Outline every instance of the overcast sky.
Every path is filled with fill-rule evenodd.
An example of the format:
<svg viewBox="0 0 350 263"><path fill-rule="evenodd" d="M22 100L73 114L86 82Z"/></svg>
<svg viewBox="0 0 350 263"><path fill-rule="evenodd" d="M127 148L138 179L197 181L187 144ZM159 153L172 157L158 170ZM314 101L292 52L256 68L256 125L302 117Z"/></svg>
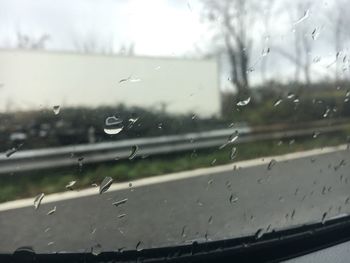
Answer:
<svg viewBox="0 0 350 263"><path fill-rule="evenodd" d="M45 34L49 34L51 38L45 48L52 50L74 50L85 42L95 38L102 49L112 47L115 52L119 52L121 46L130 46L133 42L135 55L162 56L187 56L196 55L199 51L205 52L210 51L213 29L201 20L202 5L200 0L154 0L150 1L138 0L28 0L0 0L0 47L10 47L15 45L16 39L16 31L36 37ZM307 27L306 33L311 40L313 30L317 30L318 36L312 44L311 59L322 58L313 65L315 79L326 76L332 69L327 66L333 61L335 54L333 44L329 40L332 36L332 29L330 23L332 18L329 14L333 7L335 0L314 0L308 1L311 5L307 18L296 26L292 24L300 17L290 18L287 11L292 10L297 1L287 0L277 0L275 4L274 12L271 16L270 35L270 41L263 40L262 21L258 21L257 26L248 29L250 34L254 38L254 48L250 63L254 70L251 77L253 82L259 81L259 65L262 60L261 55L263 50L270 45L268 75L288 79L292 74L294 67L292 63L275 52L272 45L278 45L291 52L293 48L293 30L299 30L303 26ZM282 1L288 3L283 6ZM261 13L266 11L261 9Z"/></svg>
<svg viewBox="0 0 350 263"><path fill-rule="evenodd" d="M12 0L0 0L0 36L1 46L14 44L16 30L26 34L38 36L45 33L50 35L51 39L47 44L47 49L70 50L75 48L75 43L83 42L93 37L97 37L102 46L112 45L116 51L123 45L135 44L135 53L142 55L159 55L164 56L184 54L193 50L195 44L200 45L206 33L205 27L200 21L198 1L190 1L152 0L154 1L124 0L105 0L101 1L91 0Z"/></svg>

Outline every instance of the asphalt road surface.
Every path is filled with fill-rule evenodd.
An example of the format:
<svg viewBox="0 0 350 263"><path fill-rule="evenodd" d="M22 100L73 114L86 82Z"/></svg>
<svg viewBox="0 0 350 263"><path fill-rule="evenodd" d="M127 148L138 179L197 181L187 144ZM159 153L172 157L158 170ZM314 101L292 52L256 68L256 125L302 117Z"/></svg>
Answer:
<svg viewBox="0 0 350 263"><path fill-rule="evenodd" d="M153 247L179 244L196 240L213 240L235 237L254 233L260 228L269 229L280 228L321 220L326 211L326 219L341 213L350 212L350 203L347 199L350 195L350 151L340 150L329 153L281 161L273 162L269 165L271 158L256 161L254 165L234 170L233 165L227 166L226 171L212 172L213 169L202 170L202 175L198 176L150 184L137 187L137 182L132 187L120 190L111 190L99 196L97 188L95 194L72 199L46 203L44 198L42 205L36 210L32 206L0 211L0 252L13 252L17 247L30 246L37 252L72 251L90 251L92 247L104 251ZM117 206L112 203L126 198L126 202ZM56 210L52 215L46 214L56 206Z"/></svg>

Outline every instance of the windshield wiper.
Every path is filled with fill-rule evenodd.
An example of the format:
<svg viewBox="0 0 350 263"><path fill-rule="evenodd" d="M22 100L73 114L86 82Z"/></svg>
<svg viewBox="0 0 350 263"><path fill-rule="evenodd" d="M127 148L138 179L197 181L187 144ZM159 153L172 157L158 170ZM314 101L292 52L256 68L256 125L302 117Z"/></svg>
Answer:
<svg viewBox="0 0 350 263"><path fill-rule="evenodd" d="M345 215L327 221L292 227L287 229L277 230L258 236L254 235L230 239L215 241L194 241L190 244L176 246L146 249L138 251L132 250L113 252L103 252L98 255L94 255L91 253L67 253L45 254L37 254L29 248L19 250L11 255L7 254L0 255L0 262L106 262L128 262L132 261L143 262L236 262L276 262L288 259L322 249L350 240L350 215Z"/></svg>

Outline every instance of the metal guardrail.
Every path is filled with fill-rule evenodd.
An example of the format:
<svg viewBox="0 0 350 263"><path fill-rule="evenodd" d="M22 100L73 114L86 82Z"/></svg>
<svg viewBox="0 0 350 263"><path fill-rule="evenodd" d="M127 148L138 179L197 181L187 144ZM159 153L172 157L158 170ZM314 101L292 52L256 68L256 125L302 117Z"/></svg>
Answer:
<svg viewBox="0 0 350 263"><path fill-rule="evenodd" d="M312 135L315 131L322 133L327 133L339 131L349 126L349 124L339 124L331 126L303 129L299 129L286 131L276 130L272 131L256 132L250 127L244 127L185 134L147 138L132 139L115 142L108 142L92 144L86 144L34 150L21 150L8 157L3 152L0 156L0 173L6 173L58 167L74 165L77 165L79 158L83 157L82 163L93 163L118 159L128 158L131 152L132 146L137 146L136 156L142 158L149 155L161 154L214 147L218 147L228 142L229 137L237 131L239 135L237 139L232 143L237 144L244 142L248 142L264 140L290 138Z"/></svg>

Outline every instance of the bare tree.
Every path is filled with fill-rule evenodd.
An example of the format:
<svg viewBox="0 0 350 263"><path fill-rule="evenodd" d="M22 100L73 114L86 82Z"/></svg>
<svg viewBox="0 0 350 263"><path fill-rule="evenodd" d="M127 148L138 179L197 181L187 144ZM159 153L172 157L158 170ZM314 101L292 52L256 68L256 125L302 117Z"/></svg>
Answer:
<svg viewBox="0 0 350 263"><path fill-rule="evenodd" d="M108 40L101 38L97 34L91 33L83 37L73 36L73 45L75 50L82 53L89 53L109 55L117 54L130 56L134 55L134 43L126 44L122 44L117 50L114 46L112 35Z"/></svg>
<svg viewBox="0 0 350 263"><path fill-rule="evenodd" d="M248 74L253 40L251 33L255 23L258 10L257 6L259 2L254 0L223 0L219 1L213 0L203 0L207 11L205 15L210 22L216 26L220 24L220 37L227 53L231 68L231 79L238 92L238 99L250 93L248 88L250 87Z"/></svg>
<svg viewBox="0 0 350 263"><path fill-rule="evenodd" d="M348 63L349 61L346 55L342 53L345 45L349 39L349 31L348 26L350 22L350 12L347 1L342 0L336 0L333 7L327 14L326 17L328 21L331 25L331 32L333 32L333 37L335 56L335 81L337 82L340 80L341 64Z"/></svg>
<svg viewBox="0 0 350 263"><path fill-rule="evenodd" d="M312 36L313 30L308 27L305 20L308 18L309 14L310 3L306 2L301 2L296 5L294 9L287 9L289 14L291 25L293 26L292 30L294 34L293 35L293 49L286 49L279 47L274 47L275 51L276 51L295 65L294 81L299 83L301 73L303 74L304 80L308 86L311 82L311 68L312 62L311 58L312 44Z"/></svg>
<svg viewBox="0 0 350 263"><path fill-rule="evenodd" d="M20 30L17 30L16 34L17 38L16 43L16 47L20 48L21 49L45 49L46 47L46 43L50 40L50 36L47 34L43 34L36 38L27 34L22 33Z"/></svg>
<svg viewBox="0 0 350 263"><path fill-rule="evenodd" d="M102 38L97 35L98 34L91 33L89 34L84 35L86 36L74 36L73 41L73 45L76 51L83 53L95 53L108 55L109 54L114 54L113 41L112 39L108 40L101 41Z"/></svg>
<svg viewBox="0 0 350 263"><path fill-rule="evenodd" d="M265 50L269 50L270 34L270 27L273 13L273 9L275 1L276 0L269 0L271 1L267 1L263 2L264 8L263 6L264 14L262 20L264 27L263 42L265 43L266 47L264 47ZM261 78L263 82L266 82L266 69L268 61L268 56L265 56L261 61Z"/></svg>

